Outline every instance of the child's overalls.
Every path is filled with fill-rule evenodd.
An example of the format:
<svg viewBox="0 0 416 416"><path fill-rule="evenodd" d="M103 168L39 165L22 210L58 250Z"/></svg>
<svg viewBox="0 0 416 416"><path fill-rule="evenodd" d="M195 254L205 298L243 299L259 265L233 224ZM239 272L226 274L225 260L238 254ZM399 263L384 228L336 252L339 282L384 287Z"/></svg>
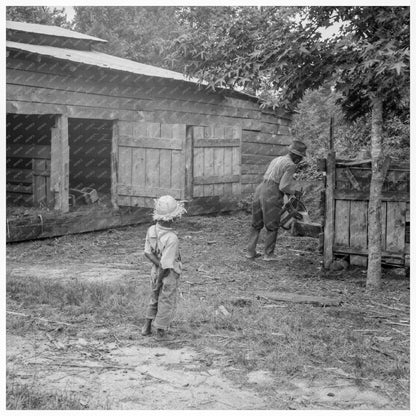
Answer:
<svg viewBox="0 0 416 416"><path fill-rule="evenodd" d="M159 260L162 269L166 269L166 273L161 282L158 279L160 268L153 264L151 272L151 293L149 302L146 313L146 318L153 320L153 326L158 329L162 329L167 330L174 317L176 310L178 283L182 267L179 250L179 242L175 233L168 228L156 224L150 227L147 233L145 247L145 252L152 252Z"/></svg>

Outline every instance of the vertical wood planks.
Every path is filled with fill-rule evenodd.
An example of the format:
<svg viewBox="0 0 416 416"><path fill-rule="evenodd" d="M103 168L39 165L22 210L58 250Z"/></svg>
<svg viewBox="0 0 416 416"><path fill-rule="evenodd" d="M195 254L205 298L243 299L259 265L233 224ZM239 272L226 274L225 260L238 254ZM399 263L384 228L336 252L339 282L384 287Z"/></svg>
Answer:
<svg viewBox="0 0 416 416"><path fill-rule="evenodd" d="M350 241L350 201L340 200L335 200L335 227L334 244L340 246L349 247Z"/></svg>
<svg viewBox="0 0 416 416"><path fill-rule="evenodd" d="M131 185L132 181L132 148L128 147L119 147L119 155L118 178L118 183L123 184ZM131 196L119 195L118 198L118 204L124 206L131 206Z"/></svg>
<svg viewBox="0 0 416 416"><path fill-rule="evenodd" d="M211 148L203 148L203 156L204 160L203 171L203 176L213 176L214 174L214 149L210 147ZM214 194L214 185L203 185L203 196L213 196ZM208 131L207 129L206 132Z"/></svg>
<svg viewBox="0 0 416 416"><path fill-rule="evenodd" d="M136 186L145 187L145 149L141 148L131 148L132 165L131 184ZM131 196L131 206L144 206L144 198L139 196Z"/></svg>
<svg viewBox="0 0 416 416"><path fill-rule="evenodd" d="M200 147L194 148L194 152L193 171L194 172L193 176L196 177L204 176L204 149ZM195 126L192 128L193 132L193 139L200 139L204 138L204 127ZM203 185L193 185L193 197L200 197L204 196Z"/></svg>
<svg viewBox="0 0 416 416"><path fill-rule="evenodd" d="M233 174L233 148L224 148L224 169L223 173L225 176ZM224 129L224 135L225 139L234 139L234 128L227 126ZM225 183L223 187L223 191L224 195L233 195L233 185L235 184L229 183Z"/></svg>
<svg viewBox="0 0 416 416"><path fill-rule="evenodd" d="M351 174L349 175L344 161L340 161L336 173L335 225L334 243L337 247L338 254L350 254L350 265L368 266L368 218L369 192L371 177L371 169L365 163L363 167L358 163L349 163ZM386 161L382 169L389 169L384 182L381 197L381 210L380 214L381 226L381 248L383 252L383 260L388 263L399 264L401 260L396 255L402 256L405 265L404 258L410 247L407 241L409 237L409 171L405 166L400 164L392 166ZM326 185L326 194L329 195L332 187L329 180ZM325 239L328 240L331 236L325 227ZM325 267L329 264L325 256ZM325 217L328 218L328 209ZM348 203L350 208L348 213ZM345 247L345 252L341 249Z"/></svg>
<svg viewBox="0 0 416 416"><path fill-rule="evenodd" d="M160 149L159 166L159 186L162 188L170 188L172 184L171 179L173 180L173 173L177 171L180 167L177 162L172 164L173 151L165 149Z"/></svg>
<svg viewBox="0 0 416 416"><path fill-rule="evenodd" d="M156 138L161 138L161 124L159 123L152 123L148 122L146 123L147 133L147 137Z"/></svg>
<svg viewBox="0 0 416 416"><path fill-rule="evenodd" d="M387 202L386 225L386 250L393 252L404 252L405 246L405 233L406 211L406 202Z"/></svg>
<svg viewBox="0 0 416 416"><path fill-rule="evenodd" d="M186 151L185 147L186 133L186 124L169 124L170 133L170 137L174 139L180 139L182 142L182 150L174 150L170 152L171 154L171 187L175 189L181 189L181 198L185 198L185 184L186 166L185 157ZM161 169L164 169L164 165L162 165L162 159L161 161ZM162 123L162 128L164 126Z"/></svg>
<svg viewBox="0 0 416 416"><path fill-rule="evenodd" d="M368 201L351 201L350 212L350 248L365 249L367 248L368 232L367 234L368 224Z"/></svg>
<svg viewBox="0 0 416 416"><path fill-rule="evenodd" d="M213 148L213 176L224 176L224 151L225 149L221 147ZM220 126L214 128L214 133L213 138L224 139L225 136L224 127ZM224 191L224 185L220 183L221 184L214 184L213 189L213 195L223 195Z"/></svg>
<svg viewBox="0 0 416 416"><path fill-rule="evenodd" d="M241 195L241 152L242 130L240 127L234 127L231 129L232 139L240 139L240 146L231 148L232 156L232 174L240 176L240 182L232 184L232 195Z"/></svg>
<svg viewBox="0 0 416 416"><path fill-rule="evenodd" d="M159 187L164 188L170 188L172 183L171 179L172 179L173 170L177 170L179 167L174 165L172 162L172 151L165 149L160 149L159 164ZM161 127L161 138L167 139L173 138L173 132L172 125L162 124ZM175 182L177 182L176 179L175 177Z"/></svg>
<svg viewBox="0 0 416 416"><path fill-rule="evenodd" d="M224 148L224 175L232 175L233 173L233 148ZM224 195L232 195L233 193L233 185L235 184L229 183L225 183L223 189Z"/></svg>
<svg viewBox="0 0 416 416"><path fill-rule="evenodd" d="M193 178L194 174L193 171L194 157L193 152L194 154L193 143L193 131L192 127L188 127L186 131L186 136L184 157L185 161L185 186L184 198L191 199L193 195Z"/></svg>
<svg viewBox="0 0 416 416"><path fill-rule="evenodd" d="M127 185L145 186L145 149L129 147L130 151L131 163L130 165L131 173L127 180L128 180ZM137 137L147 136L147 124L140 122L138 123L125 123L131 125L131 129L126 132L126 136L134 138ZM145 206L145 198L138 196L129 196L123 197L129 200L128 206Z"/></svg>
<svg viewBox="0 0 416 416"><path fill-rule="evenodd" d="M173 194L175 198L184 196L185 180L185 167L184 150L186 131L186 124L167 124L139 122L137 123L122 123L123 135L119 145L119 155L118 182L121 195L119 195L120 205L153 207L155 198L174 189ZM169 140L175 140L170 143Z"/></svg>
<svg viewBox="0 0 416 416"><path fill-rule="evenodd" d="M241 172L241 128L234 126L209 126L201 127L193 126L193 146L194 150L193 197L209 196L236 195L241 194L240 176Z"/></svg>
<svg viewBox="0 0 416 416"><path fill-rule="evenodd" d="M146 187L155 188L159 188L160 168L160 150L156 149L152 149L148 148L145 152L146 173L145 177L145 181ZM147 123L147 137L155 138L160 138L161 130L160 123Z"/></svg>

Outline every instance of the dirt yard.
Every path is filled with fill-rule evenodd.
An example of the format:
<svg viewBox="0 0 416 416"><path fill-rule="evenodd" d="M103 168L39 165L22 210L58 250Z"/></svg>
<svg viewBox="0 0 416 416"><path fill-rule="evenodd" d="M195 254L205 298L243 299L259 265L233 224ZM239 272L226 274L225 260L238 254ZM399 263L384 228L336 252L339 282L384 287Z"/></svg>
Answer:
<svg viewBox="0 0 416 416"><path fill-rule="evenodd" d="M234 215L184 218L178 227L185 270L181 278L177 317L171 330L174 340L162 343L139 334L148 293L149 262L141 255L147 226L142 226L7 245L7 404L10 409L24 406L19 395L23 387L33 395L46 395L50 398L45 408L57 408L55 397L66 398L78 409L409 409L409 301L410 287L409 278L399 270L389 269L384 271L382 292L373 296L365 292L365 271L358 268L336 271L322 271L317 239L292 237L286 232L280 234L276 250L280 260L274 263L246 260L243 253L250 217L243 212ZM324 296L335 301L334 306L300 302L273 300L273 294Z"/></svg>

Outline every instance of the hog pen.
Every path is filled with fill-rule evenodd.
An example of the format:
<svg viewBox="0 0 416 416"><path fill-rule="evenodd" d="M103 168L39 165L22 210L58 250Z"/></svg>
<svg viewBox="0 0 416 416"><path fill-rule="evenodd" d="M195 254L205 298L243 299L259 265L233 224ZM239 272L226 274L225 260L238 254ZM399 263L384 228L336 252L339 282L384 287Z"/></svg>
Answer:
<svg viewBox="0 0 416 416"><path fill-rule="evenodd" d="M330 152L325 163L326 178L325 195L326 204L325 215L324 244L324 265L327 269L335 258L343 258L349 260L350 265L367 266L368 248L368 211L371 175L371 160L343 160L335 158L335 154ZM381 220L382 224L382 264L399 267L408 267L410 254L410 169L409 164L401 163L390 163L383 185L381 198L382 202Z"/></svg>

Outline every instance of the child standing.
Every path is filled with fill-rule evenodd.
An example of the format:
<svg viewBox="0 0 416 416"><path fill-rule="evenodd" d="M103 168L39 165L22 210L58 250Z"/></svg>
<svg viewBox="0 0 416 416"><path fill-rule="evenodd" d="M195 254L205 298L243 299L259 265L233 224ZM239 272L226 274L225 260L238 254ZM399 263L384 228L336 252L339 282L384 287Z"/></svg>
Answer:
<svg viewBox="0 0 416 416"><path fill-rule="evenodd" d="M186 211L182 203L177 201L169 195L165 195L156 200L153 215L156 224L151 226L147 232L144 253L147 258L152 262L151 277L151 293L149 302L146 313L146 321L141 332L143 336L150 335L152 326L157 330L156 337L160 340L168 339L166 332L173 319L176 307L178 283L179 278L182 271L182 265L180 255L178 238L173 230L174 222L182 216Z"/></svg>

